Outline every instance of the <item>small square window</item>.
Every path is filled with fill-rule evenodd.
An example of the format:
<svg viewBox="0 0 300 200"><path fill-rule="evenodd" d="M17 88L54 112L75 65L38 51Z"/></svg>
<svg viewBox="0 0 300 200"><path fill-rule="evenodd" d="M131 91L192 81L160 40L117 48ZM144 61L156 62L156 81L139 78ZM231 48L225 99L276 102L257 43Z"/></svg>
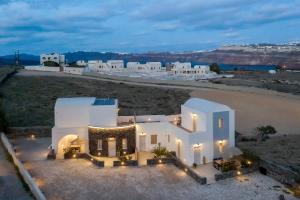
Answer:
<svg viewBox="0 0 300 200"><path fill-rule="evenodd" d="M151 144L157 144L157 135L151 135Z"/></svg>

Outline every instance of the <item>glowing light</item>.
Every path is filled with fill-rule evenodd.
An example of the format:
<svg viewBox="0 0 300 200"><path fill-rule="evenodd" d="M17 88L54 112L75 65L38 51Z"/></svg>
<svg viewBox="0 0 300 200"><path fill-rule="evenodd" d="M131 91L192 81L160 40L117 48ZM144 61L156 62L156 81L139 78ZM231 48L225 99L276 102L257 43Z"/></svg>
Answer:
<svg viewBox="0 0 300 200"><path fill-rule="evenodd" d="M162 161L163 160L159 159L159 163L162 163Z"/></svg>
<svg viewBox="0 0 300 200"><path fill-rule="evenodd" d="M250 165L253 163L251 161L247 161L247 164Z"/></svg>
<svg viewBox="0 0 300 200"><path fill-rule="evenodd" d="M35 139L35 135L32 134L31 137L33 139Z"/></svg>
<svg viewBox="0 0 300 200"><path fill-rule="evenodd" d="M221 139L219 142L219 145L222 145L223 143L223 141Z"/></svg>
<svg viewBox="0 0 300 200"><path fill-rule="evenodd" d="M237 171L237 175L241 175L242 173L239 171Z"/></svg>
<svg viewBox="0 0 300 200"><path fill-rule="evenodd" d="M93 161L93 158L91 158L91 161Z"/></svg>
<svg viewBox="0 0 300 200"><path fill-rule="evenodd" d="M184 171L187 172L188 171L187 168L184 168Z"/></svg>
<svg viewBox="0 0 300 200"><path fill-rule="evenodd" d="M73 154L73 158L76 158L76 154Z"/></svg>
<svg viewBox="0 0 300 200"><path fill-rule="evenodd" d="M100 154L102 153L98 152L98 156L102 155Z"/></svg>
<svg viewBox="0 0 300 200"><path fill-rule="evenodd" d="M148 121L152 120L150 119L152 118L148 118Z"/></svg>
<svg viewBox="0 0 300 200"><path fill-rule="evenodd" d="M88 127L92 129L108 130L112 130L125 129L131 128L135 127L135 124L131 124L133 125L122 126L114 127L103 127L89 126Z"/></svg>
<svg viewBox="0 0 300 200"><path fill-rule="evenodd" d="M125 151L122 153L126 154L128 152Z"/></svg>
<svg viewBox="0 0 300 200"><path fill-rule="evenodd" d="M195 118L197 117L197 114L192 113L192 117Z"/></svg>
<svg viewBox="0 0 300 200"><path fill-rule="evenodd" d="M121 164L122 165L126 164L122 161Z"/></svg>

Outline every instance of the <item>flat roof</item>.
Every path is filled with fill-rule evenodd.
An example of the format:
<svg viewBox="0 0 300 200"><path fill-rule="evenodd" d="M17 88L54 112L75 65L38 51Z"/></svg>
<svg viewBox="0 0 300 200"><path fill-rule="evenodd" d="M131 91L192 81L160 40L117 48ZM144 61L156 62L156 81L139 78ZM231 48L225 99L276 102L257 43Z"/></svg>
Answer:
<svg viewBox="0 0 300 200"><path fill-rule="evenodd" d="M95 105L115 105L115 99L107 98L102 98L98 99L95 99L94 103L92 104Z"/></svg>

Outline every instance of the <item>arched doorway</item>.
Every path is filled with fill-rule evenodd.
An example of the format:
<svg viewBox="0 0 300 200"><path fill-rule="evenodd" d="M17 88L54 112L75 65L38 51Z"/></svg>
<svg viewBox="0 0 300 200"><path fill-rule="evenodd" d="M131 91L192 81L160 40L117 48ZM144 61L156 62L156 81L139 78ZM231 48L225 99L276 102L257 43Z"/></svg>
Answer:
<svg viewBox="0 0 300 200"><path fill-rule="evenodd" d="M63 137L59 140L58 145L57 156L55 156L59 159L63 159L64 157L64 153L70 149L68 148L75 147L74 145L76 145L76 148L78 148L80 152L81 148L81 144L76 141L79 141L79 136L71 134Z"/></svg>

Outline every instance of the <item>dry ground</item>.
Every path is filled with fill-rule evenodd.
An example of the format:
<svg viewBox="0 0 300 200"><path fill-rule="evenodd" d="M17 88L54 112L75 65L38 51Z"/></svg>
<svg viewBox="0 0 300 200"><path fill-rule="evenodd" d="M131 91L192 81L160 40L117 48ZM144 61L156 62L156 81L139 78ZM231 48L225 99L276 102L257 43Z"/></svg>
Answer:
<svg viewBox="0 0 300 200"><path fill-rule="evenodd" d="M13 142L17 147L19 158L26 161L25 165L49 200L60 199L68 200L95 199L105 199L109 200L120 199L140 200L141 199L198 199L217 200L221 199L228 200L236 199L243 200L258 200L277 199L280 194L284 194L287 199L297 199L283 191L287 191L281 184L266 176L256 173L236 178L218 182L210 185L200 185L182 171L171 165L160 165L156 167L134 167L98 168L89 162L83 159L73 160L45 160L44 153L50 142L50 138L41 138L34 140L19 138Z"/></svg>
<svg viewBox="0 0 300 200"><path fill-rule="evenodd" d="M171 114L180 112L180 105L190 97L188 91L173 89L136 86L129 85L118 83L114 83L96 80L83 79L70 77L29 76L14 76L7 81L0 90L3 96L3 105L9 125L10 126L53 126L54 106L56 99L60 97L93 96L101 98L118 98L119 102L121 115L133 115L135 111L136 115L151 114Z"/></svg>

